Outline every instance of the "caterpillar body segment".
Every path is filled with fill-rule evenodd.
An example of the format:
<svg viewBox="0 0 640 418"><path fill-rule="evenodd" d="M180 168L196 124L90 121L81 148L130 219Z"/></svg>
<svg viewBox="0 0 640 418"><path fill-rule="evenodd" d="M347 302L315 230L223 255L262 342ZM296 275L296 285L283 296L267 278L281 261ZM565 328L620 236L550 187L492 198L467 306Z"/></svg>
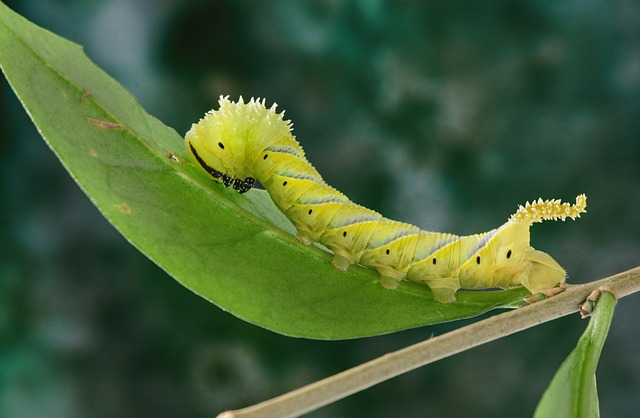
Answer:
<svg viewBox="0 0 640 418"><path fill-rule="evenodd" d="M283 113L275 113L276 104L267 109L264 100L230 102L227 97L220 97L218 110L209 111L185 136L187 150L197 165L218 181L243 193L251 187L255 178L263 185L276 205L296 227L298 238L305 244L319 242L334 252L333 265L343 271L355 262L380 272L382 287L394 289L401 280L409 280L426 284L432 291L436 300L443 303L453 302L458 289L481 289L523 286L532 292L549 289L565 281L566 272L551 256L530 246L530 226L536 222L579 217L586 209L586 195L578 196L574 205L554 200L544 201L540 199L521 207L500 227L485 233L467 236L425 231L415 226L385 218L380 214L350 201L347 197L327 184L308 160L291 131L291 122L283 120Z"/></svg>

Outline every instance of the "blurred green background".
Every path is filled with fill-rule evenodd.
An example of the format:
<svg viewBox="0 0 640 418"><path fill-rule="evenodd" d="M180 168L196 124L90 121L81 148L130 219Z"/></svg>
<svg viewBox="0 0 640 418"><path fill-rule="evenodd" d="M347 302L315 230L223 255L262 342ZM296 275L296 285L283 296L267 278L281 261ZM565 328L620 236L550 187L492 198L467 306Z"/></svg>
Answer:
<svg viewBox="0 0 640 418"><path fill-rule="evenodd" d="M577 222L537 224L532 231L532 245L553 255L568 270L572 284L594 280L640 264L640 7L636 0L586 1L374 1L17 0L6 3L32 21L83 45L93 60L128 88L148 111L182 134L225 94L263 97L285 109L308 156L327 181L356 201L395 219L411 222L426 229L464 234L486 231L502 224L518 204L538 197L571 199L583 192L589 196L588 213ZM0 254L0 417L210 417L223 410L247 406L413 343L464 325L465 321L360 340L332 342L287 338L240 321L183 288L133 248L100 215L47 148L3 78L0 114L1 249ZM573 315L409 373L313 413L310 417L397 416L495 417L530 416L554 372L576 342L586 323ZM639 304L637 294L620 301L598 371L602 416L633 417L640 408Z"/></svg>

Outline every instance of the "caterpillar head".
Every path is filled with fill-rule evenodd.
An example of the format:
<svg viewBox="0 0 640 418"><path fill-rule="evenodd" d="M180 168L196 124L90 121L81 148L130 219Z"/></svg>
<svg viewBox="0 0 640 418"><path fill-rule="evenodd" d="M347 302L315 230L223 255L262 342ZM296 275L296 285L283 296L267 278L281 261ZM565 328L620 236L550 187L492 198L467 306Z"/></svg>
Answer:
<svg viewBox="0 0 640 418"><path fill-rule="evenodd" d="M496 287L510 287L522 285L532 292L536 292L551 288L565 281L566 275L565 270L547 253L537 250L530 245L530 227L533 223L545 220L564 220L568 217L574 219L584 212L586 207L586 195L581 195L576 198L575 206L558 200L544 201L540 199L520 207L518 211L501 227L486 234L477 246L477 251L462 264L460 272L461 287L472 286L477 283L479 287L486 287L486 277L493 277L492 285Z"/></svg>
<svg viewBox="0 0 640 418"><path fill-rule="evenodd" d="M290 135L291 124L283 119L283 113L275 113L276 103L270 108L266 108L264 100L252 99L246 104L241 96L237 102L230 102L227 95L219 98L219 109L210 111L197 123L192 126L185 136L185 145L192 159L203 170L227 187L231 185L239 192L244 193L252 187L255 181L252 176L256 159L262 150L285 135Z"/></svg>

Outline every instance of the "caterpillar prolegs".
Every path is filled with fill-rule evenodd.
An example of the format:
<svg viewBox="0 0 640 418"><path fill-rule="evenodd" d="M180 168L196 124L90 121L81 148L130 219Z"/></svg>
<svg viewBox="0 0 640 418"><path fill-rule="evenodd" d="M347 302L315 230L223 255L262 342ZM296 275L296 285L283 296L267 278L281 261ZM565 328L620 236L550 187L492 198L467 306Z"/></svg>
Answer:
<svg viewBox="0 0 640 418"><path fill-rule="evenodd" d="M428 284L438 302L447 303L454 301L457 289L481 289L523 286L532 292L549 289L565 281L566 272L551 256L530 246L530 226L536 222L579 217L586 209L586 195L579 195L573 205L555 200L538 200L520 207L502 226L485 233L463 236L425 231L415 226L385 218L380 214L350 201L347 197L327 184L306 158L303 150L293 135L291 122L283 118L284 112L276 114L276 104L267 109L264 100L230 102L227 97L220 97L218 110L212 110L190 129L185 138L188 152L200 168L225 185L244 193L252 187L255 179L263 185L276 205L296 227L299 240L307 244L319 242L334 252L333 265L344 271L353 262L378 270L383 288L394 289L402 279Z"/></svg>

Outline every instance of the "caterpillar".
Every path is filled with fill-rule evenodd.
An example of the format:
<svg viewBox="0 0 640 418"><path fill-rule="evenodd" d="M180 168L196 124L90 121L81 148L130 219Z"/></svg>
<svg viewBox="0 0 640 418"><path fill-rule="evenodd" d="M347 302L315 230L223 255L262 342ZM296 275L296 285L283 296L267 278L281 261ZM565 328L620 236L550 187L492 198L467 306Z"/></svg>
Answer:
<svg viewBox="0 0 640 418"><path fill-rule="evenodd" d="M284 112L276 113L276 103L267 109L264 99L230 101L227 96L220 96L218 110L211 110L186 133L185 142L188 153L197 166L227 187L231 186L240 193L248 192L256 180L262 184L276 205L295 226L299 240L308 245L318 241L334 253L332 265L344 271L354 262L380 272L380 283L385 288L393 290L402 279L426 284L431 290L436 301L443 303L454 302L457 289L485 289L523 286L533 293L552 288L566 280L565 270L549 255L530 246L530 226L537 222L578 217L586 211L586 195L577 196L575 204L563 203L559 200L537 200L522 206L501 226L488 232L467 236L425 231L415 226L385 218L381 214L350 201L345 195L328 185L307 159L303 150L292 133L292 123L284 118Z"/></svg>

